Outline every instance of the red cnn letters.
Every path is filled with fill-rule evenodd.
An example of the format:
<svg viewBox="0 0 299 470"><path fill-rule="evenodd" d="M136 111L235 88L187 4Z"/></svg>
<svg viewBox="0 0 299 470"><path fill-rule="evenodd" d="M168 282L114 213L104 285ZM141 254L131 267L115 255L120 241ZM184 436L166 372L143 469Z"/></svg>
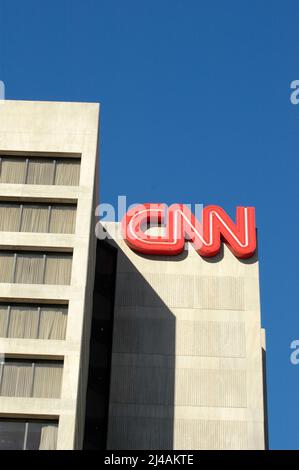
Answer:
<svg viewBox="0 0 299 470"><path fill-rule="evenodd" d="M207 206L203 208L200 223L186 205L180 204L174 204L169 207L163 204L145 204L134 207L127 212L122 221L122 233L128 245L136 252L153 255L176 255L183 251L186 240L192 242L195 249L202 257L213 257L219 252L222 240L226 243L237 258L249 258L254 254L256 247L255 211L253 207L236 207L236 222L232 221L225 211L219 206ZM144 232L149 223L155 223L164 227L164 235L155 236Z"/></svg>

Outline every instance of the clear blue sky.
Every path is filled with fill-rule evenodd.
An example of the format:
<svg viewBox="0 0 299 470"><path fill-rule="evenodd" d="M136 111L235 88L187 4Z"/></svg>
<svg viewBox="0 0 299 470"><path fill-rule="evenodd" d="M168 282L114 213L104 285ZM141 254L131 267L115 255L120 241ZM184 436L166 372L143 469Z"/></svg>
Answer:
<svg viewBox="0 0 299 470"><path fill-rule="evenodd" d="M101 102L101 201L116 203L117 194L126 194L130 203L137 201L184 202L222 205L232 216L236 205L256 205L258 223L263 324L267 330L268 383L270 448L299 448L299 366L290 365L290 341L299 338L298 276L299 262L298 238L299 166L298 150L299 106L290 104L290 82L299 78L299 1L255 0L80 0L0 0L0 79L5 82L7 99L90 101Z"/></svg>

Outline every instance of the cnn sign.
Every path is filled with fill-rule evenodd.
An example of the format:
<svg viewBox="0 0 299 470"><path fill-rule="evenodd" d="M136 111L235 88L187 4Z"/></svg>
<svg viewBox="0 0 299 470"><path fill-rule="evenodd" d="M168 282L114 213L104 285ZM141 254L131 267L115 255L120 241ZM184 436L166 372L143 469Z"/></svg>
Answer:
<svg viewBox="0 0 299 470"><path fill-rule="evenodd" d="M186 241L191 242L198 254L204 257L213 257L219 252L222 241L226 243L235 256L242 259L251 257L256 251L256 236L255 211L253 207L237 207L235 220L234 222L221 207L214 205L207 206L202 209L201 220L197 219L187 206L183 204L174 204L168 207L164 204L156 204L148 203L130 208L122 219L122 235L128 245L136 252L152 255L177 255L183 251ZM163 227L163 235L153 235L147 229L155 225Z"/></svg>

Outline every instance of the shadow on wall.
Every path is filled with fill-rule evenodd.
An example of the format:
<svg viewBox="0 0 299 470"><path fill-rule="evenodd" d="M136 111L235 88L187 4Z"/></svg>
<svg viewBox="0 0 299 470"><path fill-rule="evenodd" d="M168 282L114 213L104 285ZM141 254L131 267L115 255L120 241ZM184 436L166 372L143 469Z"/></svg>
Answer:
<svg viewBox="0 0 299 470"><path fill-rule="evenodd" d="M175 370L175 317L151 286L119 248L118 255L118 267L114 322L112 366L110 397L110 410L107 449L172 449L174 444L173 434Z"/></svg>
<svg viewBox="0 0 299 470"><path fill-rule="evenodd" d="M174 449L175 360L176 350L176 319L171 311L122 250L116 246L115 242L98 241L93 313L90 349L90 359L86 411L86 419L84 449L107 449L127 450L134 449L159 450ZM155 260L162 261L163 257L156 257ZM267 414L265 402L265 419ZM222 259L220 252L218 261ZM150 259L154 258L141 256Z"/></svg>
<svg viewBox="0 0 299 470"><path fill-rule="evenodd" d="M89 374L87 392L84 449L173 449L174 386L175 354L175 317L150 285L120 249L113 246L114 242L98 241L92 326L91 334ZM116 262L122 265L117 277L117 287L115 292ZM108 412L110 408L109 425L108 430ZM113 332L113 355L112 352L112 330Z"/></svg>
<svg viewBox="0 0 299 470"><path fill-rule="evenodd" d="M117 260L117 250L106 242L97 240L95 279L93 299L93 309L91 330L88 380L87 387L84 436L83 449L88 450L101 450L106 448L108 416L110 375L111 363L112 340L115 287L116 266Z"/></svg>

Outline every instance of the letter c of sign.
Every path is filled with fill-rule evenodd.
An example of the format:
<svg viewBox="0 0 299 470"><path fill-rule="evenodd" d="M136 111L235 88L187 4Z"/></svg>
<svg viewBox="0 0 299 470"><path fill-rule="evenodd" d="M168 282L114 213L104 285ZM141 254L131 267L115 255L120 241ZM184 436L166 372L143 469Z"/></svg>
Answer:
<svg viewBox="0 0 299 470"><path fill-rule="evenodd" d="M176 255L183 252L185 240L183 235L177 233L177 226L174 219L174 212L167 210L166 204L157 204L145 203L147 204L137 206L127 212L122 221L122 232L125 240L130 247L135 251L146 254L157 255ZM144 230L148 223L164 224L167 218L166 231L166 235L162 236L154 236L146 234Z"/></svg>

